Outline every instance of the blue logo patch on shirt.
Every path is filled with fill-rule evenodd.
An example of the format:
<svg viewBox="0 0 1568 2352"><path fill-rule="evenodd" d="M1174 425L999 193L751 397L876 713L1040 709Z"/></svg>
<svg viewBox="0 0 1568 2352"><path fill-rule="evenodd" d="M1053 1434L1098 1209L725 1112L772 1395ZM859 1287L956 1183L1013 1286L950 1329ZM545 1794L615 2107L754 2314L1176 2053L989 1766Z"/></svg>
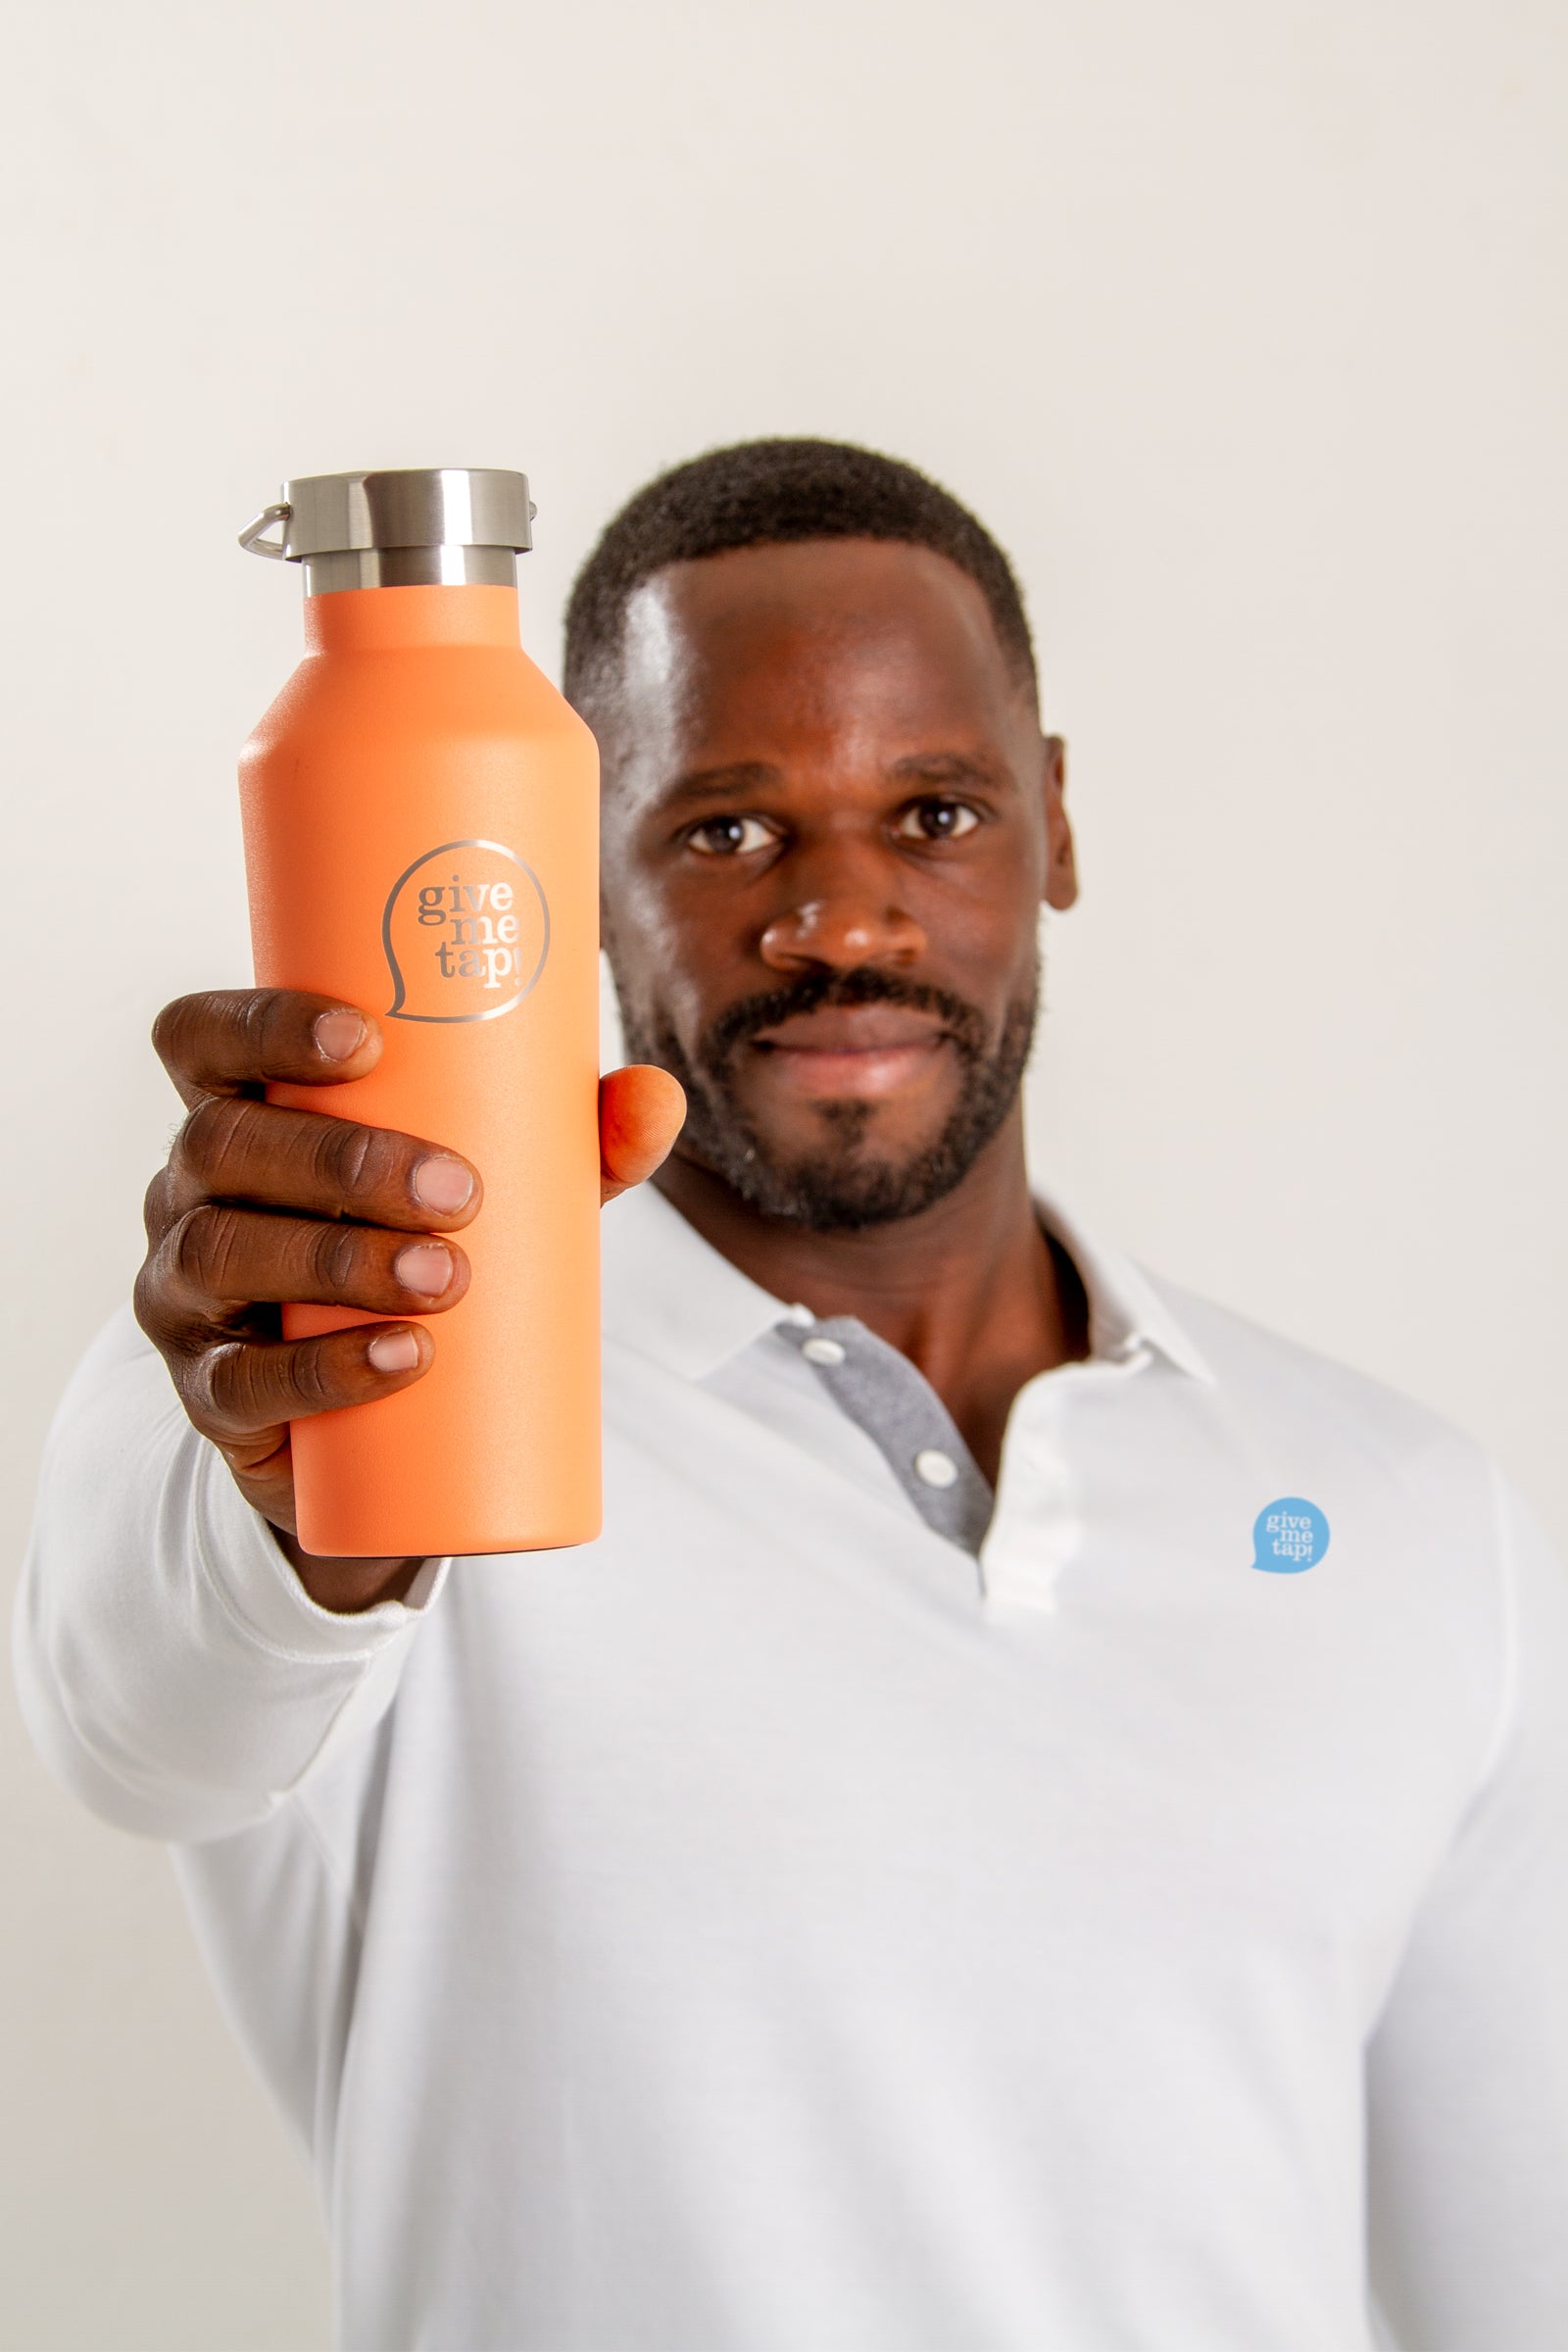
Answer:
<svg viewBox="0 0 1568 2352"><path fill-rule="evenodd" d="M1253 1525L1253 1568L1275 1573L1298 1573L1319 1563L1328 1548L1331 1534L1325 1514L1314 1504L1300 1497L1284 1497L1268 1503L1258 1515Z"/></svg>

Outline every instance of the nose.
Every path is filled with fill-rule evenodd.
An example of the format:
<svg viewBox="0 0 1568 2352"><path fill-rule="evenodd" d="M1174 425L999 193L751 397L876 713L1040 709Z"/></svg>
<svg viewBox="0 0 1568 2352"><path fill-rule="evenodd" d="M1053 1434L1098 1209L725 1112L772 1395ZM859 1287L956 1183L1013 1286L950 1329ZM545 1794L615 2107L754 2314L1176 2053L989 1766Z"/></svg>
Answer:
<svg viewBox="0 0 1568 2352"><path fill-rule="evenodd" d="M917 920L896 901L889 874L879 861L838 857L830 869L796 876L801 894L769 920L760 939L760 952L764 964L783 973L814 967L848 969L866 964L910 963L926 952L926 935Z"/></svg>

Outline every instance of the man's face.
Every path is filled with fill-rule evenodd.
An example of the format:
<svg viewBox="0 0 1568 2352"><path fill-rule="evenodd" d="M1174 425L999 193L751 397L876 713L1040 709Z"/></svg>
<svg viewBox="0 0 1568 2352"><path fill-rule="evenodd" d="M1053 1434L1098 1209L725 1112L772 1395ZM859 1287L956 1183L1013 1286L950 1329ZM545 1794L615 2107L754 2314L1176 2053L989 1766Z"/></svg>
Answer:
<svg viewBox="0 0 1568 2352"><path fill-rule="evenodd" d="M618 695L595 714L604 754L604 924L631 1054L667 1066L685 1085L691 1109L677 1151L714 1171L759 1209L823 1231L915 1214L957 1183L1014 1107L1038 1000L1038 906L1068 906L1076 894L1058 741L1042 737L1031 692L1010 670L979 587L948 560L920 547L863 540L825 540L743 550L663 568L632 598Z"/></svg>

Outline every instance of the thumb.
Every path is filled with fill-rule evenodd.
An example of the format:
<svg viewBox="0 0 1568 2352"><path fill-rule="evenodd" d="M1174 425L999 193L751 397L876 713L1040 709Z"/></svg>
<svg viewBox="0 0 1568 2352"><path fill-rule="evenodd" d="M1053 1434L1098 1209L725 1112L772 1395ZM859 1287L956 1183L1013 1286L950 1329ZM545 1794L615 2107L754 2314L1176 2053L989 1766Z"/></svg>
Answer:
<svg viewBox="0 0 1568 2352"><path fill-rule="evenodd" d="M686 1108L685 1093L671 1074L653 1064L633 1064L608 1074L600 1082L599 1099L603 1202L607 1202L631 1186L646 1179L665 1158L680 1131Z"/></svg>

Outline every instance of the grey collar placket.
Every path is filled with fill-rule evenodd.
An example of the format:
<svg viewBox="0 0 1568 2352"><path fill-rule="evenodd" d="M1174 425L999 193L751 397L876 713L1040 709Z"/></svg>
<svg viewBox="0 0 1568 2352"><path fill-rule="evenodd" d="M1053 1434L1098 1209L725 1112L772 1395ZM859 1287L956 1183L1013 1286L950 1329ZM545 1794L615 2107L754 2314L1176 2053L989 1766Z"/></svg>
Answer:
<svg viewBox="0 0 1568 2352"><path fill-rule="evenodd" d="M853 1316L812 1319L805 1309L773 1326L778 1336L802 1354L838 1405L878 1446L906 1495L929 1527L969 1553L977 1556L994 1512L995 1494L940 1398L915 1364Z"/></svg>

